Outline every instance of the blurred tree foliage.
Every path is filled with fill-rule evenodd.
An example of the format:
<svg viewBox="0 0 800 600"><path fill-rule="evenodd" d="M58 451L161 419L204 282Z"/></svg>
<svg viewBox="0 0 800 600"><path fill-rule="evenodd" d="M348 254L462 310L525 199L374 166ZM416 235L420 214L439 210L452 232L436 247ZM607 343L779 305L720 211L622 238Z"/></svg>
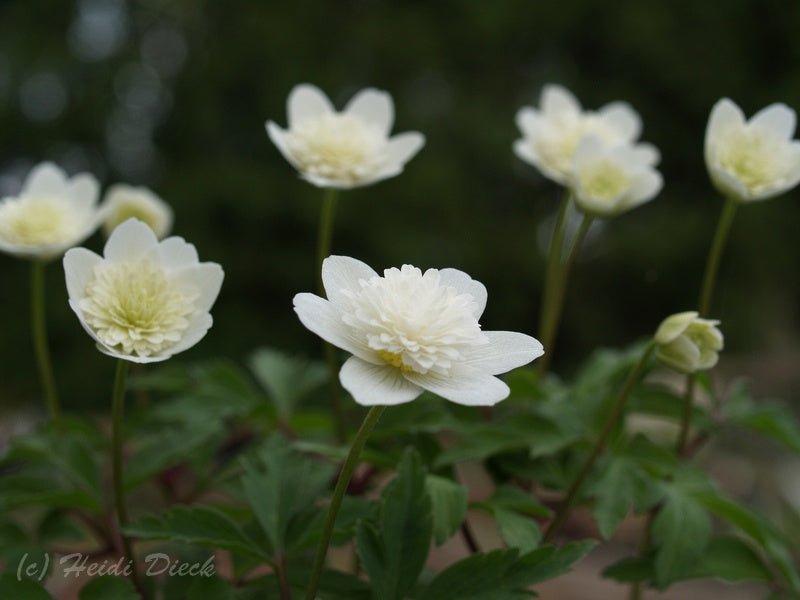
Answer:
<svg viewBox="0 0 800 600"><path fill-rule="evenodd" d="M345 194L340 204L334 241L335 252L359 257L378 269L407 262L422 266L459 266L486 284L491 293L484 326L535 332L543 267L542 249L558 199L558 189L512 155L517 108L536 103L543 83L556 81L571 89L588 109L623 98L644 118L644 139L661 149L666 188L652 203L604 225L582 254L568 296L556 368L566 370L596 345L622 345L651 332L665 314L694 307L706 253L721 204L708 180L703 162L703 134L710 107L720 96L730 96L749 114L776 100L800 110L800 3L777 0L726 0L722 2L623 0L613 3L590 0L481 2L386 0L310 1L6 0L0 4L0 194L13 194L31 165L48 158L71 170L91 170L107 185L119 181L148 185L176 209L175 233L195 243L203 259L222 263L226 279L209 336L184 359L223 354L240 359L261 344L318 354L318 340L303 329L290 310L293 293L314 288L314 246L321 191L301 181L268 140L262 124L269 118L285 125L285 97L296 82L315 82L341 106L358 89L371 85L391 92L396 104L396 131L420 130L428 143L400 177ZM730 351L763 351L797 344L800 279L800 210L795 191L783 198L744 208L736 221L723 266L714 314L723 320ZM113 362L96 352L68 308L60 263L48 268L50 331L58 378L72 407L105 406ZM3 401L24 402L38 394L28 332L28 271L25 263L2 255L0 265L3 343L0 347ZM102 243L99 234L86 244L97 251Z"/></svg>

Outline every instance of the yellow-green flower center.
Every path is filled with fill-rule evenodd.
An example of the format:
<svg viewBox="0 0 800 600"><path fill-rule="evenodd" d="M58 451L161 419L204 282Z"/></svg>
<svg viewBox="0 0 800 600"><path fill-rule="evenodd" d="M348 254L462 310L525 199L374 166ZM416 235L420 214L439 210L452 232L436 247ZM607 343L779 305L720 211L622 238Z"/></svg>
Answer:
<svg viewBox="0 0 800 600"><path fill-rule="evenodd" d="M731 133L728 138L719 144L719 164L726 171L731 174L750 190L756 192L773 185L780 176L782 162L778 158L778 140L762 131L754 130L749 131L744 130Z"/></svg>
<svg viewBox="0 0 800 600"><path fill-rule="evenodd" d="M581 187L585 195L600 200L612 200L624 193L631 183L631 177L619 165L609 160L601 160L601 161L583 166L579 175Z"/></svg>
<svg viewBox="0 0 800 600"><path fill-rule="evenodd" d="M54 196L21 197L17 200L7 201L0 210L0 235L11 243L29 246L36 246L61 243L69 240L75 233L75 218L67 201Z"/></svg>
<svg viewBox="0 0 800 600"><path fill-rule="evenodd" d="M144 357L159 353L179 341L188 327L190 318L195 311L194 303L198 293L179 286L167 276L163 270L147 261L133 263L99 265L95 268L94 277L87 286L85 298L80 301L80 307L84 314L86 322L104 344L125 354L134 354Z"/></svg>

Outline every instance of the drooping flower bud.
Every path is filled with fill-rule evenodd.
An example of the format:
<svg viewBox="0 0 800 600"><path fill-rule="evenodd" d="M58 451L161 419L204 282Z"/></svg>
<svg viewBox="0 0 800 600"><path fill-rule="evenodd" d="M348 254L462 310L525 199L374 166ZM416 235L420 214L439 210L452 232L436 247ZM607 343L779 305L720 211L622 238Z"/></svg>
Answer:
<svg viewBox="0 0 800 600"><path fill-rule="evenodd" d="M656 357L662 362L673 369L687 374L709 369L715 366L718 360L718 352L722 350L724 343L723 335L717 327L719 321L700 318L696 311L688 311L671 315L661 323L654 337L656 345Z"/></svg>

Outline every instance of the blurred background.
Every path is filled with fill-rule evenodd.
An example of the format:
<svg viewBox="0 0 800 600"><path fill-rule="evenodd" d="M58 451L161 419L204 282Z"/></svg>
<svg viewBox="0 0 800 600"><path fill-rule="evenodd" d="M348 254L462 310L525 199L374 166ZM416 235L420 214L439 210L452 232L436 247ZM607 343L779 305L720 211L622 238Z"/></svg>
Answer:
<svg viewBox="0 0 800 600"><path fill-rule="evenodd" d="M50 159L72 172L89 170L106 186L118 182L149 186L176 209L175 232L197 245L202 259L222 263L227 277L214 312L216 323L207 338L178 361L222 354L240 360L261 344L318 354L318 341L303 329L290 310L294 293L314 289L314 250L321 191L301 181L268 140L263 127L267 118L286 125L286 95L300 81L318 84L340 108L357 90L371 85L391 92L397 109L395 131L418 130L427 136L427 145L400 176L342 196L337 217L333 251L361 258L378 269L408 262L423 267L459 267L485 283L491 292L484 327L536 332L546 241L561 190L511 153L511 144L519 135L513 119L521 105L537 105L543 83L558 82L572 90L587 109L620 99L631 103L644 120L643 138L661 149L665 189L652 203L596 228L584 248L571 283L554 367L565 374L596 345L620 346L650 333L666 314L694 307L705 258L722 203L707 179L702 154L704 128L712 104L724 95L736 100L748 115L776 100L800 109L800 3L777 0L727 0L723 2L621 0L612 4L592 0L479 2L374 0L315 2L116 0L6 0L0 4L0 195L15 194L32 165ZM727 346L724 365L756 378L765 392L797 396L800 210L797 189L784 197L745 207L737 217L723 265L713 314L723 320ZM48 270L50 333L59 381L72 407L104 406L113 362L97 353L67 306L61 266L55 261ZM2 338L0 357L3 403L29 403L38 393L28 331L28 263L0 255ZM103 241L98 234L85 245L99 251Z"/></svg>

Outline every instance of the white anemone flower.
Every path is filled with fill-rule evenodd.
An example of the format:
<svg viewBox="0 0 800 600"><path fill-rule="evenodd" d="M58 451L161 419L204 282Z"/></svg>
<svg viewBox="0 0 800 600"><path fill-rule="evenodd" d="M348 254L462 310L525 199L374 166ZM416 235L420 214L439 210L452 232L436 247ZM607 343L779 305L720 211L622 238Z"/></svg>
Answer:
<svg viewBox="0 0 800 600"><path fill-rule="evenodd" d="M327 299L308 293L297 294L294 299L294 308L304 326L330 343L352 354L340 371L341 384L362 405L394 405L411 401L426 390L461 405L493 405L509 396L509 387L495 376L528 363L543 354L542 345L535 339L522 333L499 331L482 332L479 320L488 298L485 287L461 271L454 269L429 269L424 272L410 265L387 269L381 277L365 263L349 257L331 256L323 261L322 277Z"/></svg>
<svg viewBox="0 0 800 600"><path fill-rule="evenodd" d="M632 143L638 138L641 132L641 120L637 113L626 103L617 101L606 105L597 111L584 111L575 96L562 86L549 84L543 88L540 99L540 109L525 106L517 112L516 122L523 135L513 145L514 153L522 160L536 167L545 176L561 184L565 184L573 162L574 155L582 138L591 133L609 147Z"/></svg>
<svg viewBox="0 0 800 600"><path fill-rule="evenodd" d="M336 112L326 95L314 85L302 84L293 88L287 101L288 129L284 130L271 121L267 121L266 126L269 137L283 155L299 172L304 179L319 187L347 189L367 185L400 174L405 164L424 146L425 138L420 132L408 132L389 137L394 118L393 101L388 93L370 88L361 90L348 103L342 112Z"/></svg>
<svg viewBox="0 0 800 600"><path fill-rule="evenodd" d="M141 220L151 228L160 240L170 233L173 221L173 212L170 206L157 195L145 187L135 187L124 184L117 184L110 187L106 193L101 208L103 219L103 232L108 237L116 227L130 218L135 218Z"/></svg>
<svg viewBox="0 0 800 600"><path fill-rule="evenodd" d="M94 232L100 223L100 216L96 206L99 190L97 180L89 173L80 173L70 178L55 164L45 162L34 167L28 175L18 196L3 198L0 202L0 251L23 257L46 260L59 256L67 249L80 243Z"/></svg>
<svg viewBox="0 0 800 600"><path fill-rule="evenodd" d="M223 271L219 264L210 262L200 263L195 247L179 237L171 237L159 242L150 227L137 219L130 219L114 230L105 244L103 258L84 248L75 248L68 251L63 260L70 306L87 332L97 343L98 349L105 354L132 362L145 363L162 361L193 346L204 336L213 323L209 312L219 292L223 278Z"/></svg>
<svg viewBox="0 0 800 600"><path fill-rule="evenodd" d="M748 122L739 107L728 98L723 98L714 105L708 122L705 139L705 160L712 182L723 195L737 201L748 202L767 199L788 191L800 182L800 141L793 140L796 124L796 113L785 104L775 103L757 112Z"/></svg>
<svg viewBox="0 0 800 600"><path fill-rule="evenodd" d="M597 137L590 135L582 139L576 151L568 182L577 206L584 212L593 216L610 217L624 212L651 200L662 189L663 181L661 174L652 167L658 160L658 153L653 146L645 144L608 147Z"/></svg>

